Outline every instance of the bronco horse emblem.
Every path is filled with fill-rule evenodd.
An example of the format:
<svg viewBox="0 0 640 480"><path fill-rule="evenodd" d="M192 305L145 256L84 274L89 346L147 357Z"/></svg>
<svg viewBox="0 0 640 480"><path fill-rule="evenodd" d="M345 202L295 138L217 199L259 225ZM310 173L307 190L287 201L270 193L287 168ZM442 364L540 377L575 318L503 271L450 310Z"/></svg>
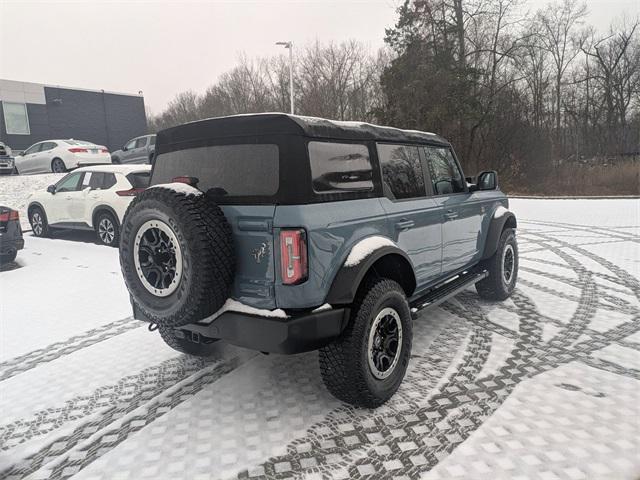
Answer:
<svg viewBox="0 0 640 480"><path fill-rule="evenodd" d="M262 259L268 252L268 247L267 243L263 242L260 246L254 249L253 249L251 254L257 263L260 264Z"/></svg>

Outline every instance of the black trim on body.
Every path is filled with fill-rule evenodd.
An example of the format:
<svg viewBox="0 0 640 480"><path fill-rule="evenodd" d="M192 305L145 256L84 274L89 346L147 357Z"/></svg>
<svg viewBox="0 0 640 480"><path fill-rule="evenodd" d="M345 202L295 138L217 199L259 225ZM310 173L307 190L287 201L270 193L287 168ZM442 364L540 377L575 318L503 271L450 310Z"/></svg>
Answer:
<svg viewBox="0 0 640 480"><path fill-rule="evenodd" d="M407 254L398 247L388 246L384 246L374 251L356 265L350 266L342 266L335 276L332 284L326 299L326 303L333 305L346 305L351 303L354 299L361 282L367 273L376 262L386 256L391 255L398 255L407 262L413 273L414 271L413 266ZM413 286L410 292L405 290L407 297L411 296L416 284L415 275L412 280L408 279Z"/></svg>
<svg viewBox="0 0 640 480"><path fill-rule="evenodd" d="M512 223L512 228L517 228L517 221L515 215L511 212L506 212L505 214L497 218L494 216L491 221L484 248L481 260L485 260L491 257L497 251L499 240L505 225L508 221Z"/></svg>

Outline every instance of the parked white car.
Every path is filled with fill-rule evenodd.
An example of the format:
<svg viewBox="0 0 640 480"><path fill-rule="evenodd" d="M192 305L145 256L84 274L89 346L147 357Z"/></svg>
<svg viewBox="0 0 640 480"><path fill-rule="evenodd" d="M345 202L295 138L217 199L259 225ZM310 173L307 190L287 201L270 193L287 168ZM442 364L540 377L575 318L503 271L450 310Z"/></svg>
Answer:
<svg viewBox="0 0 640 480"><path fill-rule="evenodd" d="M49 172L62 173L85 164L111 164L111 157L107 147L86 141L69 139L67 140L49 140L37 143L28 148L20 155L15 157L15 166L18 174L45 173Z"/></svg>
<svg viewBox="0 0 640 480"><path fill-rule="evenodd" d="M46 190L38 191L28 197L28 217L34 235L40 237L50 236L51 230L62 228L67 229L96 230L98 242L112 246L117 246L119 241L120 228L126 209L135 196L148 186L150 177L151 165L111 165L103 166L82 167L68 174L54 185L50 185Z"/></svg>

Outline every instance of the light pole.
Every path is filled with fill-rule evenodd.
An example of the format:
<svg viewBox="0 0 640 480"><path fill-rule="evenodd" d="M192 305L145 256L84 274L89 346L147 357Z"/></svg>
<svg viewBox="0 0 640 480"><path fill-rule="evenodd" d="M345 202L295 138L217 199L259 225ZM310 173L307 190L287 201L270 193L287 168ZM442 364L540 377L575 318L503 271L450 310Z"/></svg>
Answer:
<svg viewBox="0 0 640 480"><path fill-rule="evenodd" d="M289 65L290 87L290 106L291 114L294 115L294 96L293 73L293 45L291 41L286 42L276 42L276 45L280 45L284 47L289 50Z"/></svg>

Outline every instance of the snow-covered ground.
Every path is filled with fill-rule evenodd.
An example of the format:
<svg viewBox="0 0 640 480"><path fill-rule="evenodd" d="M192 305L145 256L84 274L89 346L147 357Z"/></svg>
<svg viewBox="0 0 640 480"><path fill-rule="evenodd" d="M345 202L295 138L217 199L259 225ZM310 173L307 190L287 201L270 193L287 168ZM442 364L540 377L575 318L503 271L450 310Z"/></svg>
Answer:
<svg viewBox="0 0 640 480"><path fill-rule="evenodd" d="M292 356L263 355L221 343L212 359L189 359L168 348L146 326L131 320L128 296L121 278L116 249L95 245L92 235L66 234L47 240L26 235L26 248L19 253L17 264L0 271L0 478L154 479L237 478L361 478L370 477L426 479L637 479L640 475L640 200L528 200L511 200L511 208L519 218L520 272L517 294L504 303L483 303L471 289L415 321L413 356L404 384L390 403L374 411L352 408L330 397L320 381L316 352ZM0 202L19 207L25 185L16 180L11 195L2 186Z"/></svg>

